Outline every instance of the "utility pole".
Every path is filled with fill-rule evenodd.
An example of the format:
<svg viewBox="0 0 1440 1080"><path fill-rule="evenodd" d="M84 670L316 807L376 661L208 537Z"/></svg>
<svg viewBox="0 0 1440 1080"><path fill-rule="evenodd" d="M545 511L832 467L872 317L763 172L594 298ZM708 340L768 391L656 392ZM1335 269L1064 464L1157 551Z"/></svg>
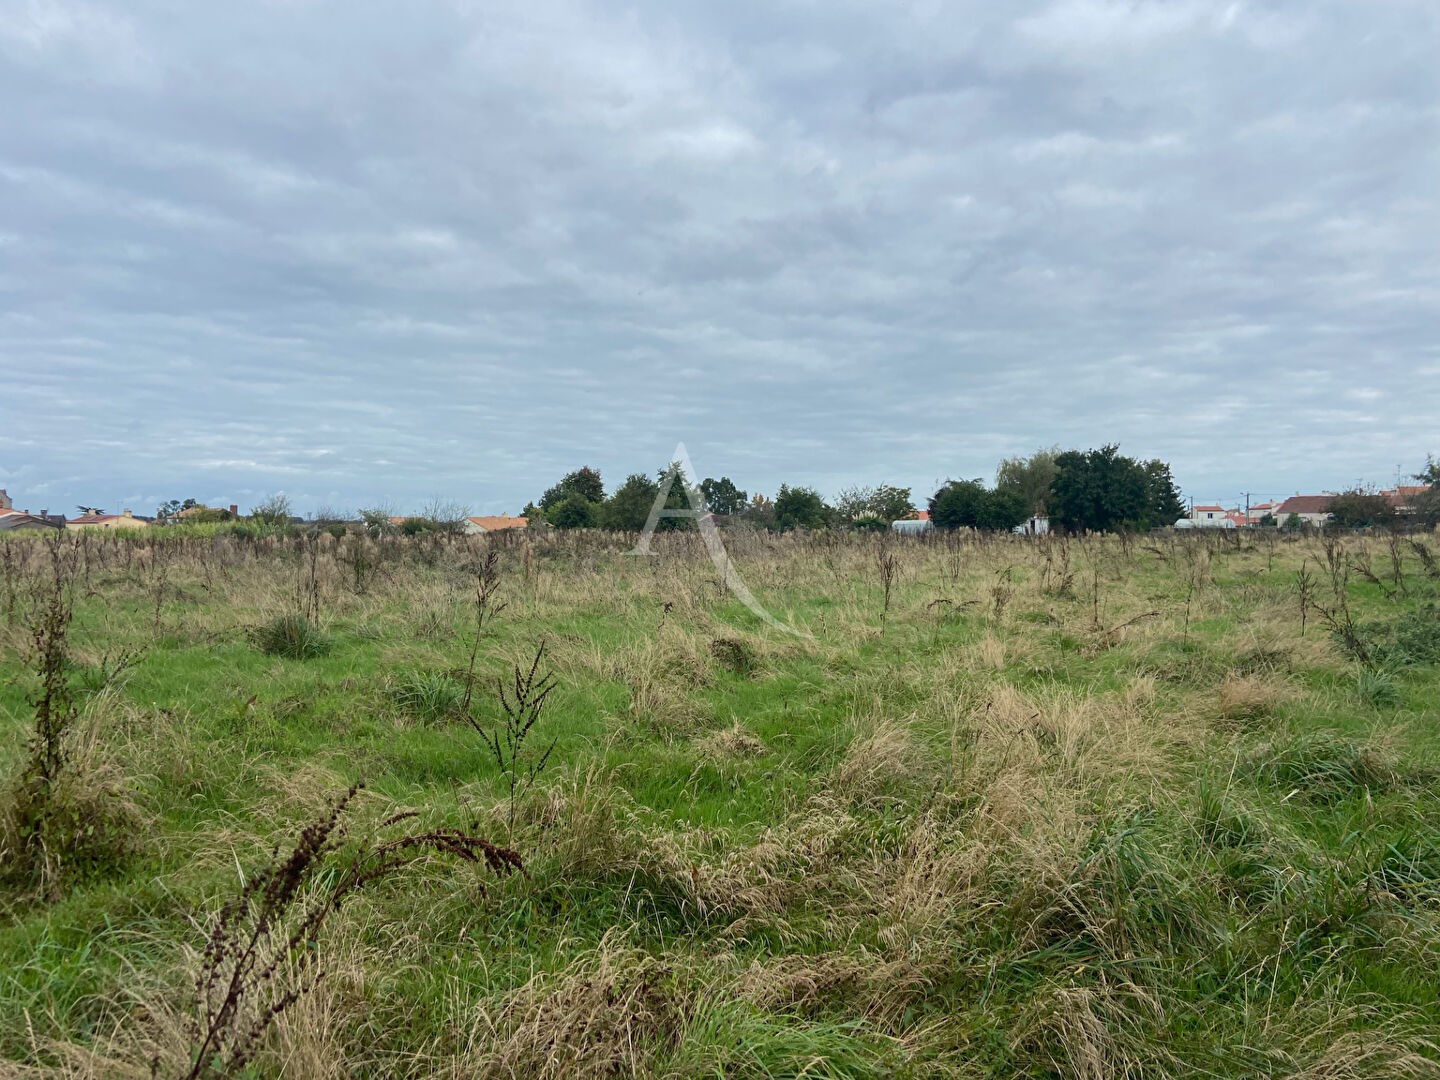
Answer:
<svg viewBox="0 0 1440 1080"><path fill-rule="evenodd" d="M1245 503L1245 512L1244 516L1246 525L1248 525L1250 521L1250 494L1248 491L1244 493Z"/></svg>

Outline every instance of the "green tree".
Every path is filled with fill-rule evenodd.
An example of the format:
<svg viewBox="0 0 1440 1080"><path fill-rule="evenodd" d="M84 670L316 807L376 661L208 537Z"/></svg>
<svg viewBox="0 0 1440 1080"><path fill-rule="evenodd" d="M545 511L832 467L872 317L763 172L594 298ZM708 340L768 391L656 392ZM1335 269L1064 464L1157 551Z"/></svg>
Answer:
<svg viewBox="0 0 1440 1080"><path fill-rule="evenodd" d="M987 531L1007 531L1024 521L1028 514L1028 509L1022 496L1013 489L987 490L980 479L951 481L941 487L929 501L929 508L932 524L939 529L970 528Z"/></svg>
<svg viewBox="0 0 1440 1080"><path fill-rule="evenodd" d="M172 523L181 512L196 507L199 503L193 498L187 498L183 500L172 499L160 505L156 512L156 518L159 523Z"/></svg>
<svg viewBox="0 0 1440 1080"><path fill-rule="evenodd" d="M1052 483L1048 511L1052 527L1065 531L1120 531L1143 530L1154 524L1169 524L1182 515L1183 509L1168 520L1151 520L1165 496L1158 488L1157 471L1118 453L1118 446L1111 444L1098 449L1064 452L1056 457L1057 475Z"/></svg>
<svg viewBox="0 0 1440 1080"><path fill-rule="evenodd" d="M1419 472L1412 477L1431 488L1440 487L1440 461L1432 455L1427 454L1425 467Z"/></svg>
<svg viewBox="0 0 1440 1080"><path fill-rule="evenodd" d="M1329 507L1330 519L1329 524L1343 528L1361 528L1389 524L1397 517L1395 509L1387 498L1372 490L1357 487L1336 495L1332 500Z"/></svg>
<svg viewBox="0 0 1440 1080"><path fill-rule="evenodd" d="M1022 496L1017 492L1005 490L988 491L984 505L979 528L989 531L1010 531L1025 521L1030 515L1029 507Z"/></svg>
<svg viewBox="0 0 1440 1080"><path fill-rule="evenodd" d="M754 493L738 516L741 522L754 528L772 529L776 527L776 518L774 501L760 493Z"/></svg>
<svg viewBox="0 0 1440 1080"><path fill-rule="evenodd" d="M1427 490L1420 493L1411 500L1411 508L1413 519L1417 523L1431 527L1440 525L1440 485L1431 487Z"/></svg>
<svg viewBox="0 0 1440 1080"><path fill-rule="evenodd" d="M1300 529L1304 526L1304 521L1298 513L1292 511L1287 517L1283 526L1286 530L1295 531Z"/></svg>
<svg viewBox="0 0 1440 1080"><path fill-rule="evenodd" d="M874 489L867 512L887 523L908 518L916 512L911 489L881 484Z"/></svg>
<svg viewBox="0 0 1440 1080"><path fill-rule="evenodd" d="M640 531L644 526L658 493L658 485L643 474L632 474L620 485L603 505L598 516L599 524L604 528L622 531Z"/></svg>
<svg viewBox="0 0 1440 1080"><path fill-rule="evenodd" d="M829 518L828 509L818 492L808 487L791 487L782 483L774 502L774 524L777 529L787 530L799 527L814 529L826 527Z"/></svg>
<svg viewBox="0 0 1440 1080"><path fill-rule="evenodd" d="M888 485L873 486L853 486L840 490L832 507L834 519L846 522L856 522L863 518L875 518L888 523L909 517L915 510L912 499L911 489Z"/></svg>
<svg viewBox="0 0 1440 1080"><path fill-rule="evenodd" d="M1142 466L1146 477L1147 505L1147 523L1149 527L1160 527L1170 525L1187 514L1185 505L1175 484L1169 464L1153 458Z"/></svg>
<svg viewBox="0 0 1440 1080"><path fill-rule="evenodd" d="M358 513L366 532L370 535L376 537L391 534L396 531L390 510L384 507L361 508Z"/></svg>
<svg viewBox="0 0 1440 1080"><path fill-rule="evenodd" d="M662 516L657 520L656 531L694 530L695 518L688 515L694 512L694 503L700 501L703 497L686 474L680 462L674 462L657 474L657 487L666 483L669 477L669 483L664 506L666 510L683 512L686 516Z"/></svg>
<svg viewBox="0 0 1440 1080"><path fill-rule="evenodd" d="M546 512L546 519L557 528L563 529L595 527L601 506L577 494L571 494L552 505Z"/></svg>
<svg viewBox="0 0 1440 1080"><path fill-rule="evenodd" d="M1279 523L1277 519L1273 513L1267 512L1260 517L1258 524L1262 527L1271 528L1277 527Z"/></svg>
<svg viewBox="0 0 1440 1080"><path fill-rule="evenodd" d="M1038 450L1028 457L1016 457L1003 459L997 469L995 487L996 491L1009 491L1019 495L1027 510L1026 516L1046 514L1052 484L1058 472L1056 460L1060 452L1058 447Z"/></svg>
<svg viewBox="0 0 1440 1080"><path fill-rule="evenodd" d="M700 489L707 508L714 514L728 516L738 514L744 510L747 502L747 493L741 490L727 477L723 477L718 480L709 477L701 482Z"/></svg>
<svg viewBox="0 0 1440 1080"><path fill-rule="evenodd" d="M250 516L254 521L263 526L273 528L289 524L292 511L289 499L283 494L276 494L258 505L252 508Z"/></svg>
<svg viewBox="0 0 1440 1080"><path fill-rule="evenodd" d="M928 506L933 527L946 529L961 528L979 528L979 522L985 513L984 505L989 495L979 478L970 480L951 481L942 486L930 499Z"/></svg>
<svg viewBox="0 0 1440 1080"><path fill-rule="evenodd" d="M568 474L557 484L546 491L540 499L540 507L548 513L554 506L569 497L577 496L593 504L601 504L605 498L604 487L600 472L595 469L585 466Z"/></svg>

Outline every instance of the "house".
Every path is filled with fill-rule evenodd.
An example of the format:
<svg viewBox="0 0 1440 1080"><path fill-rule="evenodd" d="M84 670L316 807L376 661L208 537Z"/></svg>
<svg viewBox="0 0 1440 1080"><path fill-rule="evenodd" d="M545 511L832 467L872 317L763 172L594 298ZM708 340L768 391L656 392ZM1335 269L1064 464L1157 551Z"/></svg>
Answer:
<svg viewBox="0 0 1440 1080"><path fill-rule="evenodd" d="M1251 505L1246 512L1246 524L1257 524L1268 514L1274 515L1279 504L1271 501Z"/></svg>
<svg viewBox="0 0 1440 1080"><path fill-rule="evenodd" d="M1192 507L1189 517L1194 527L1219 527L1219 523L1225 519L1226 515L1225 509L1218 505L1197 505Z"/></svg>
<svg viewBox="0 0 1440 1080"><path fill-rule="evenodd" d="M1023 523L1014 527L1013 532L1017 534L1038 536L1045 535L1049 532L1048 517L1041 515L1032 515Z"/></svg>
<svg viewBox="0 0 1440 1080"><path fill-rule="evenodd" d="M1322 528L1330 518L1329 508L1334 498L1334 495L1296 495L1284 500L1273 512L1279 524L1283 526L1287 523L1292 515L1297 516L1301 523Z"/></svg>
<svg viewBox="0 0 1440 1080"><path fill-rule="evenodd" d="M515 517L506 514L497 516L470 516L465 519L463 531L467 534L480 534L518 528L522 529L528 527L529 519L525 517Z"/></svg>
<svg viewBox="0 0 1440 1080"><path fill-rule="evenodd" d="M1415 498L1431 490L1426 486L1422 485L1414 486L1400 485L1395 490L1380 491L1380 495L1386 498L1394 509L1401 514L1411 512Z"/></svg>
<svg viewBox="0 0 1440 1080"><path fill-rule="evenodd" d="M4 508L0 513L0 532L20 531L57 530L64 527L64 518L56 519L47 515L34 515L21 511L16 511L11 508Z"/></svg>
<svg viewBox="0 0 1440 1080"><path fill-rule="evenodd" d="M14 507L12 499L4 489L0 489L0 530L9 531L18 529L65 528L65 520L63 515L50 515L48 510L42 510L39 515L32 514L28 509L18 510Z"/></svg>
<svg viewBox="0 0 1440 1080"><path fill-rule="evenodd" d="M152 523L150 519L134 515L130 509L126 509L120 514L86 514L66 521L66 527L74 529L121 529L149 527Z"/></svg>

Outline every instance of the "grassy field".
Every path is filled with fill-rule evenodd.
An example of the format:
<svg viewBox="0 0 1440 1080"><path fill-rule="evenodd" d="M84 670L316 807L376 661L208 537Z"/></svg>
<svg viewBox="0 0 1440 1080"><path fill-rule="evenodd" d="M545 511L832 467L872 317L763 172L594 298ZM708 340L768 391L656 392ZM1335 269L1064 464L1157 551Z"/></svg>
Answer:
<svg viewBox="0 0 1440 1080"><path fill-rule="evenodd" d="M157 538L0 542L5 877L0 882L0 1075L354 1077L1431 1076L1440 1060L1440 630L1437 538L1172 536L1077 539L726 534L735 563L756 596L799 635L769 629L728 593L694 537L660 537L650 558L627 553L634 539L585 533L462 539L203 535L174 528ZM199 1050L227 958L205 943L244 884L286 882L250 988L235 1001L233 1030L257 1034L248 1064ZM59 597L75 604L51 701L66 729L38 833L32 744L43 680L33 632ZM486 742L503 724L530 669L554 682L509 774ZM523 872L481 853L477 837L520 857ZM312 850L269 879L306 830ZM328 809L362 780L327 837Z"/></svg>

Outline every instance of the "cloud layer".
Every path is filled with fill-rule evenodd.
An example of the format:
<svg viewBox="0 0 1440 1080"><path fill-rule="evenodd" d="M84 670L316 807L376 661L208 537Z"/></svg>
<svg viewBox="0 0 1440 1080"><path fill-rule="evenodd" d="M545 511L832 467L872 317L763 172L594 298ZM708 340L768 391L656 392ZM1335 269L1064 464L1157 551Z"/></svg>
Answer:
<svg viewBox="0 0 1440 1080"><path fill-rule="evenodd" d="M10 0L0 28L0 356L0 483L26 505L152 505L171 496L247 504L280 490L306 509L458 498L480 512L515 511L570 467L595 463L612 479L662 466L682 439L699 469L763 491L790 483L898 482L926 491L940 477L989 474L998 458L1044 445L1119 442L1128 453L1170 459L1185 490L1207 500L1394 479L1440 445L1440 12L1431 2L1087 0L1011 4L675 2L612 5L543 0L374 5L301 0L227 6Z"/></svg>

